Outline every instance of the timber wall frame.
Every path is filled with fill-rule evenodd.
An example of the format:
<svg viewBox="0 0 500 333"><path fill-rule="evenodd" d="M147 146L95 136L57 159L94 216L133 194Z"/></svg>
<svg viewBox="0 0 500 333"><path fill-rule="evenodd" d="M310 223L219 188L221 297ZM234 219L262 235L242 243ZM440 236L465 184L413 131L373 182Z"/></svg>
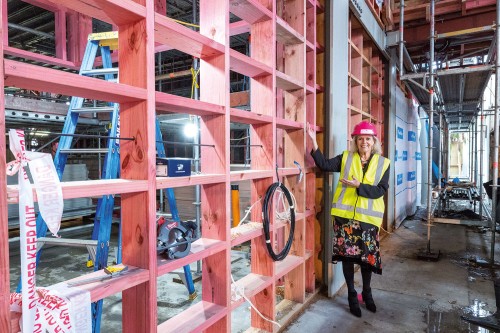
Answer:
<svg viewBox="0 0 500 333"><path fill-rule="evenodd" d="M362 121L368 121L376 125L377 131L379 134L380 143L384 143L384 128L383 124L384 108L383 104L384 86L382 77L383 73L383 67L382 56L362 26L352 13L349 14L349 42L348 53L349 64L348 115L350 115L348 122L349 133L351 133L355 125ZM352 140L348 137L348 141Z"/></svg>
<svg viewBox="0 0 500 333"><path fill-rule="evenodd" d="M0 98L0 128L5 132L3 87L10 86L120 103L121 136L136 138L120 145L121 179L63 183L63 198L98 196L106 194L121 194L123 263L129 266L129 272L110 281L86 285L93 302L122 291L122 332L231 332L231 311L242 304L243 300L231 301L231 248L251 239L251 273L237 282L260 311L272 320L277 318L275 286L284 281L286 300L304 304L316 290L318 246L318 224L315 218L315 196L316 179L312 160L306 150L305 124L310 121L321 132L316 120L316 98L322 99L322 87L317 84L316 55L324 50L317 42L316 29L323 24L316 20L322 16L323 4L314 0L222 0L200 1L200 30L196 32L177 23L156 11L165 10L164 1L128 0L95 0L92 5L83 0L52 0L55 4L118 26L120 83L112 83L16 61L4 59L0 71L3 77ZM297 215L293 247L287 259L274 263L266 251L262 228L233 237L230 226L230 183L238 181L250 181L252 203L264 196L266 190L276 179L276 164L280 180L295 194ZM202 238L193 244L190 256L172 261L156 257L156 205L157 189L201 185L201 220ZM172 178L156 177L155 116L164 112L175 112L200 116L201 143L208 145L201 148L201 174L188 177ZM155 91L154 52L161 45L184 52L200 59L200 100L196 101ZM202 260L202 300L162 324L157 322L157 277L198 260ZM0 332L8 332L12 330L9 309L9 261L7 223L7 204L19 201L16 187L7 187L3 181L0 193L0 213L2 233L0 240ZM231 121L250 124L252 145L263 146L252 151L251 170L230 172L229 130ZM238 72L251 78L251 111L230 108L229 71ZM244 20L246 27L238 32L250 31L252 39L251 55L247 56L229 48L229 39L237 25L228 23L230 11ZM276 332L277 327L262 319L252 310L250 332L253 328ZM271 236L279 241L287 238L289 225L282 223L272 223ZM0 165L6 165L5 135L0 135ZM305 180L297 184L298 169L293 164L298 161L305 171ZM256 205L252 212L252 221L261 221L261 206ZM0 17L5 18L6 0L2 0ZM6 40L7 30L2 24L0 38ZM103 274L99 271L76 278L80 279ZM4 43L0 43L0 51L5 54ZM3 166L0 177L6 178Z"/></svg>

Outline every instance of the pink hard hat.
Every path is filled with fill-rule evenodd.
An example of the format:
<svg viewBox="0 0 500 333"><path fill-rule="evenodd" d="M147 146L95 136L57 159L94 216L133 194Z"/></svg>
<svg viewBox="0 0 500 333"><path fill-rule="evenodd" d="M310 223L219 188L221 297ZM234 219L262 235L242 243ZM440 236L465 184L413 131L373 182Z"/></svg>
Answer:
<svg viewBox="0 0 500 333"><path fill-rule="evenodd" d="M375 125L372 124L366 121L361 122L355 126L353 131L351 134L352 137L358 135L368 135L377 136L377 131Z"/></svg>

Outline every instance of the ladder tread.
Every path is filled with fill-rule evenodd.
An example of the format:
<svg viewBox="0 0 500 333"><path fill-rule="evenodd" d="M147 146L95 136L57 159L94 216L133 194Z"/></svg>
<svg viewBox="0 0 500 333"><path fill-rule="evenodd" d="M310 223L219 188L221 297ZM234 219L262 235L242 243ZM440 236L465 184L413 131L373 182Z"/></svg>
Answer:
<svg viewBox="0 0 500 333"><path fill-rule="evenodd" d="M118 74L118 68L98 68L100 69L81 70L80 73L81 75L88 76L97 75L114 74Z"/></svg>
<svg viewBox="0 0 500 333"><path fill-rule="evenodd" d="M95 113L112 112L114 111L114 107L110 106L105 106L107 107L87 107L75 108L71 110L71 112L86 113Z"/></svg>
<svg viewBox="0 0 500 333"><path fill-rule="evenodd" d="M37 239L37 242L48 244L54 244L70 246L86 246L90 245L93 246L97 246L97 240L77 239L63 238L41 237Z"/></svg>
<svg viewBox="0 0 500 333"><path fill-rule="evenodd" d="M88 154L103 153L107 153L109 149L105 148L78 148L76 149L60 149L60 153L65 153L84 154Z"/></svg>

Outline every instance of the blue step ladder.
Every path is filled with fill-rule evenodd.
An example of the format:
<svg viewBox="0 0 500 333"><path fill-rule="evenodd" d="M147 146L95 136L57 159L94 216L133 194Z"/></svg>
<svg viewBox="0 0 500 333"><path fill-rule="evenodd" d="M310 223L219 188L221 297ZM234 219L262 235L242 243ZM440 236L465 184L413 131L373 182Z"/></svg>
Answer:
<svg viewBox="0 0 500 333"><path fill-rule="evenodd" d="M54 160L54 164L59 177L61 180L67 160L69 154L88 154L105 153L101 179L114 179L119 177L119 104L109 102L107 106L93 107L84 107L84 97L72 97ZM39 250L37 254L37 264L41 255L41 244L51 243L59 245L74 246L82 245L86 246L94 263L94 270L101 270L107 266L112 217L114 206L114 196L106 195L98 200L95 217L93 235L93 240L58 239L45 237L47 232L47 226L40 214L37 218L37 235L40 240ZM118 80L118 68L112 68L111 50L116 48L118 44L118 32L113 32L90 34L79 73L80 75L92 77L103 76L106 81L114 82ZM110 119L109 136L106 149L73 149L73 134L75 134L78 121L80 114L95 114L98 113L110 113ZM103 300L101 300L92 304L93 332L99 332ZM94 68L94 64L99 49L102 60L102 68ZM19 282L18 290L20 290L21 282Z"/></svg>
<svg viewBox="0 0 500 333"><path fill-rule="evenodd" d="M189 300L194 300L197 296L193 281L191 270L189 265L185 265L183 268L184 272L184 277L183 282L185 282L189 295ZM172 188L166 188L165 190L167 199L172 217L173 221L181 221L178 211L175 197L174 192ZM163 141L163 136L160 127L160 123L158 119L156 119L156 148L157 154L159 158L166 158L166 154Z"/></svg>

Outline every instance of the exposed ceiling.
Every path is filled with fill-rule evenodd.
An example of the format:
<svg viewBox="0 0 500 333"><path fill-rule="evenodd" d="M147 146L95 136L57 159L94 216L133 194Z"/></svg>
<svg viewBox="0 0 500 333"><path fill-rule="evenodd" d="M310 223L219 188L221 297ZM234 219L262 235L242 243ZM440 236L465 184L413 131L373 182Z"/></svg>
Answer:
<svg viewBox="0 0 500 333"><path fill-rule="evenodd" d="M450 0L435 1L435 43L434 52L436 73L435 100L435 109L443 112L450 130L468 129L477 115L482 97L493 71L493 66L496 57L494 43L495 37L494 22L496 18L496 1L492 0L474 1ZM430 0L411 0L405 2L403 31L406 50L405 64L406 74L403 78L412 80L405 81L414 96L425 109L429 110L429 78L428 73L430 53ZM394 29L399 29L399 1L395 1L394 14Z"/></svg>
<svg viewBox="0 0 500 333"><path fill-rule="evenodd" d="M55 57L56 53L55 26L55 17L54 13L20 0L7 0L9 46L19 49L41 54L46 56ZM190 97L192 90L192 75L165 75L163 74L181 73L193 67L193 57L189 55L176 50L170 50L156 54L156 75L163 75L163 79L156 80L156 89L185 97ZM187 23L194 23L199 22L199 0L167 0L166 11L169 17ZM63 118L55 121L52 116L46 119L35 113L31 117L23 115L15 110L6 114L6 119L9 126L18 128L23 127L30 128L37 124L44 123L44 127L50 126L53 131L61 131ZM69 100L69 96L64 96L27 91L6 86L6 92L11 95L19 97L25 97L65 103ZM249 44L249 33L232 36L230 40L231 48L243 53L248 52ZM231 73L231 92L240 91L248 89L248 79L237 73ZM102 32L111 30L111 25L93 18L92 27L93 32ZM162 126L179 126L179 121L174 113L170 115L164 115L161 121ZM19 61L27 61L38 65L54 67L65 70L71 69L48 65L44 63L18 58ZM89 124L85 131L101 129L98 121L95 125ZM240 21L239 18L231 14L230 22ZM189 122L189 117L184 116L182 122ZM9 58L17 58L13 56L5 55Z"/></svg>
<svg viewBox="0 0 500 333"><path fill-rule="evenodd" d="M478 109L479 103L492 71L467 71L468 68L492 64L495 59L495 48L492 44L494 37L493 25L496 18L496 0L473 1L451 0L436 1L435 20L436 39L435 46L435 58L438 69L436 90L439 94L436 100L437 109L443 110L450 129L468 128ZM421 74L427 71L430 52L429 43L430 29L429 0L410 0L405 2L404 40L408 56L405 60L407 74L416 73L413 82L407 81L408 86L416 98L425 109L429 107L429 94L419 86L427 84L429 78ZM9 44L14 47L51 56L55 56L55 39L54 14L50 12L19 0L7 0ZM157 55L157 74L177 72L189 69L192 65L192 57L172 49ZM197 22L198 18L193 17L193 13L199 5L199 0L194 3L190 0L167 0L167 12L170 17L186 22ZM157 89L187 96L191 90L191 78L188 76L175 79L163 80L157 85ZM231 47L243 52L249 47L247 34L231 37ZM399 30L399 1L386 1L389 5L393 2L394 25L393 30ZM245 78L236 76L231 79L234 92L245 89ZM110 25L94 19L93 32L110 30ZM444 74L445 69L452 69L456 72ZM232 15L231 22L240 20Z"/></svg>

